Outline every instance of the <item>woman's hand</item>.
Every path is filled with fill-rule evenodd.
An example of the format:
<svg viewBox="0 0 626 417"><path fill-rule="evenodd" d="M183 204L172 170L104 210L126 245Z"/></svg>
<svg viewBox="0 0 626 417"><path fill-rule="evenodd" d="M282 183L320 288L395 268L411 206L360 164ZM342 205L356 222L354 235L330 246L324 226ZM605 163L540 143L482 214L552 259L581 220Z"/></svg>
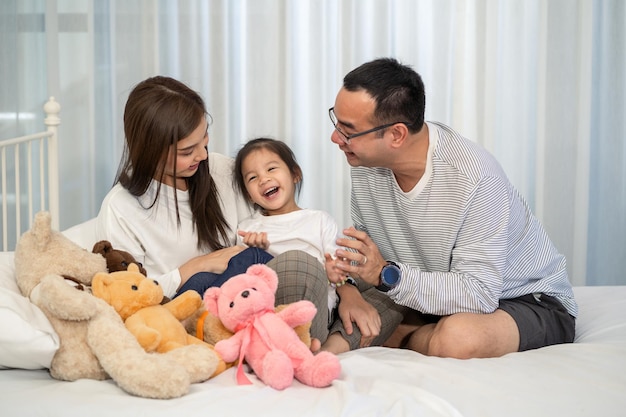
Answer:
<svg viewBox="0 0 626 417"><path fill-rule="evenodd" d="M353 330L353 322L357 325L361 333L360 347L368 347L380 333L382 322L379 314L377 310L363 298L358 289L352 285L343 285L337 289L340 299L338 310L339 316L343 323L345 329L348 334L352 334Z"/></svg>
<svg viewBox="0 0 626 417"><path fill-rule="evenodd" d="M249 247L257 247L266 250L269 248L269 242L267 238L267 232L254 232L238 231L237 234L243 238L243 243Z"/></svg>
<svg viewBox="0 0 626 417"><path fill-rule="evenodd" d="M191 259L183 265L178 268L181 276L181 285L189 279L193 275L199 272L210 272L220 274L224 272L228 265L229 260L234 256L244 250L244 246L237 245L226 248L217 250L205 255L202 255Z"/></svg>

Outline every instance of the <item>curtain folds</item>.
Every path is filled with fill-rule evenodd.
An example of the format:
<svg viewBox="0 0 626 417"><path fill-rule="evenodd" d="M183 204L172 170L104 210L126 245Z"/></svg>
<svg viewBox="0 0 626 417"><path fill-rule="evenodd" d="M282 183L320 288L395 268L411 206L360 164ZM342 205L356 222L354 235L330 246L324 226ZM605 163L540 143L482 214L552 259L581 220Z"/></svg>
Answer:
<svg viewBox="0 0 626 417"><path fill-rule="evenodd" d="M546 228L558 248L567 256L571 282L576 285L626 284L623 264L626 254L626 3L620 0L418 0L209 0L153 1L7 0L0 3L0 73L3 91L0 95L0 139L33 131L42 125L41 104L51 94L62 104L61 146L62 228L96 216L101 200L112 184L123 145L122 114L127 95L137 82L159 73L180 79L202 94L214 119L210 127L210 149L232 156L247 139L269 135L291 144L305 172L300 205L330 211L342 226L349 225L349 172L344 157L329 140L332 127L327 114L344 75L359 64L379 56L393 56L415 68L423 77L427 92L426 118L446 123L493 152Z"/></svg>

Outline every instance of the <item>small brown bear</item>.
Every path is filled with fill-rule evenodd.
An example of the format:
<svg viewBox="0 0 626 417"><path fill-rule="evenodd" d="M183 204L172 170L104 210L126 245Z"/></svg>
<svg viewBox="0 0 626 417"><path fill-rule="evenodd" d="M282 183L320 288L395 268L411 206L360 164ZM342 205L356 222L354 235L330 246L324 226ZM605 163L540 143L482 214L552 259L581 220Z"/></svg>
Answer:
<svg viewBox="0 0 626 417"><path fill-rule="evenodd" d="M122 250L114 249L109 241L105 240L101 240L94 245L92 252L101 254L106 259L107 269L109 273L120 271L126 271L128 267L131 263L135 263L139 268L139 272L145 276L147 275L145 268L143 268L142 264L136 260L130 253Z"/></svg>

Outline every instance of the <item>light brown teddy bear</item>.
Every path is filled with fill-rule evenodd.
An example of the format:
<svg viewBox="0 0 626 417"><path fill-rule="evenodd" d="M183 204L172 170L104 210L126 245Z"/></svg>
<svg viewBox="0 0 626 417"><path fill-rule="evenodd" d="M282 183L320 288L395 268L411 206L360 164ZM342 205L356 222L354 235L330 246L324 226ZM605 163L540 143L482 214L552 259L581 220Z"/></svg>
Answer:
<svg viewBox="0 0 626 417"><path fill-rule="evenodd" d="M215 370L215 360L206 361L202 347L191 346L160 355L147 354L126 328L119 315L110 305L86 291L79 290L64 280L63 275L72 276L88 287L94 275L99 272L106 272L106 261L101 255L92 253L80 247L59 232L51 229L50 213L40 212L35 217L32 228L20 237L15 253L16 281L23 295L42 310L50 321L60 339L60 346L51 363L50 374L55 379L71 381L84 378L101 380L111 378L125 391L134 395L152 398L174 398L186 394L191 383L208 379Z"/></svg>
<svg viewBox="0 0 626 417"><path fill-rule="evenodd" d="M155 281L146 277L140 273L137 265L133 263L128 266L128 270L109 273L96 273L92 282L92 289L94 296L102 299L112 306L119 314L128 329L137 339L140 345L148 352L164 353L190 345L196 345L204 347L203 355L215 360L215 374L222 372L226 367L211 345L189 334L181 322L194 314L202 304L201 296L196 292L191 290L164 304L160 304L163 297L162 287Z"/></svg>

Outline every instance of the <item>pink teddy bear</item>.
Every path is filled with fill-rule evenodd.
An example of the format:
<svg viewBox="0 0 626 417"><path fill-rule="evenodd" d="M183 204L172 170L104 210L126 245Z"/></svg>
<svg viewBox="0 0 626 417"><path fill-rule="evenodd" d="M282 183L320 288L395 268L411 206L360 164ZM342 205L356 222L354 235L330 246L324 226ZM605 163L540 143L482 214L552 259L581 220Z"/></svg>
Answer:
<svg viewBox="0 0 626 417"><path fill-rule="evenodd" d="M294 377L304 384L315 387L327 387L340 375L341 368L338 358L329 352L320 352L315 356L299 338L293 327L309 322L317 312L314 304L305 300L292 303L278 313L274 312L275 294L278 283L277 275L270 267L260 264L250 266L245 273L231 278L219 288L215 287L210 288L205 292L204 299L207 310L220 319L225 327L235 334L229 338L216 342L215 349L227 363L239 360L237 378L239 384L251 384L243 372L242 363L244 359L258 377L266 384L278 390L284 389L292 384Z"/></svg>

